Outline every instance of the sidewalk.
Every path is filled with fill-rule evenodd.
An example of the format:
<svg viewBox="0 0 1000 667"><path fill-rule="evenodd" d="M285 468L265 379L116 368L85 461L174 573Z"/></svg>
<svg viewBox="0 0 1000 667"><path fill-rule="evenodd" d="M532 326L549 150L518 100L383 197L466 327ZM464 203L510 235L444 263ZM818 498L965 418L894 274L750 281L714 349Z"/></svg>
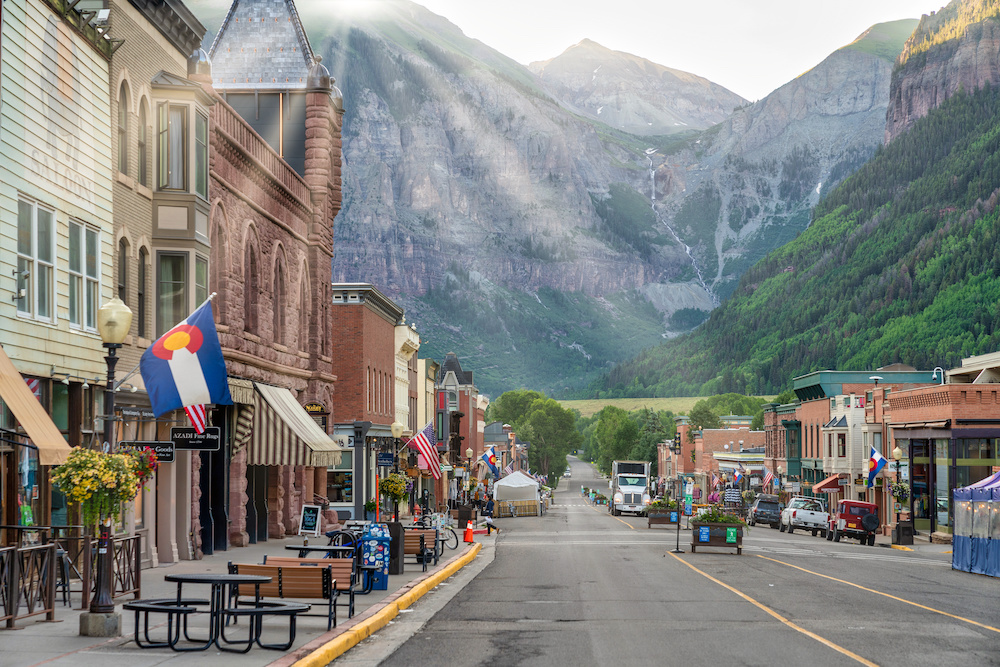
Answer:
<svg viewBox="0 0 1000 667"><path fill-rule="evenodd" d="M338 626L327 633L325 616L298 616L295 644L286 653L253 647L247 654L226 653L214 648L201 652L179 653L166 649L139 649L133 641L134 614L120 609L126 598L117 600L122 616L122 637L108 639L79 636L79 610L56 603L56 621L51 623L30 618L19 621L15 630L0 629L0 666L5 667L146 667L199 667L203 665L237 665L241 667L288 666L339 639L345 650L387 623L395 615L473 559L487 537L477 536L477 544L461 544L456 551L447 550L437 566L429 565L426 573L409 556L403 574L389 576L388 590L356 596L355 616L348 620L346 604L338 608ZM163 581L166 575L185 573L225 573L230 561L238 563L261 563L265 554L287 556L295 553L284 548L286 544L302 544L302 537L290 537L217 553L198 561L184 561L142 571L142 598L174 597L177 585ZM278 641L283 634L287 637L288 620L280 618L264 622L264 641ZM204 615L192 617L192 632L201 631ZM157 637L165 633L165 623L153 631ZM201 595L193 588L185 587L185 595ZM78 608L81 600L76 593L70 601ZM313 600L313 614L324 604Z"/></svg>

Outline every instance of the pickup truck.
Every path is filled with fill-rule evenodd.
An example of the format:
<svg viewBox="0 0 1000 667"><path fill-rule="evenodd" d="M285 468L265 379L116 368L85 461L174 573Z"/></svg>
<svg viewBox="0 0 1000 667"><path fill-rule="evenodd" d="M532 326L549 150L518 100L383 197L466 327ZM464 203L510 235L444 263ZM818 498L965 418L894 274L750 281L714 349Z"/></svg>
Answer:
<svg viewBox="0 0 1000 667"><path fill-rule="evenodd" d="M821 502L815 498L805 497L794 497L784 509L781 514L779 530L783 532L793 533L796 528L811 530L814 537L820 532L825 539L829 525L829 516Z"/></svg>

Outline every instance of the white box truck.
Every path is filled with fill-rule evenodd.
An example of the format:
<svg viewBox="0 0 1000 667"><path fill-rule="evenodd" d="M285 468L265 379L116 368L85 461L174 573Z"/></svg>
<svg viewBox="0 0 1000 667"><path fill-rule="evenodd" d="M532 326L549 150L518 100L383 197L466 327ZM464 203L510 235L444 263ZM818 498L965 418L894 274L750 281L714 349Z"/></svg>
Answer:
<svg viewBox="0 0 1000 667"><path fill-rule="evenodd" d="M651 501L651 497L649 485L650 462L638 461L612 461L612 473L610 482L611 498L608 509L615 517L623 512L641 514L646 511Z"/></svg>

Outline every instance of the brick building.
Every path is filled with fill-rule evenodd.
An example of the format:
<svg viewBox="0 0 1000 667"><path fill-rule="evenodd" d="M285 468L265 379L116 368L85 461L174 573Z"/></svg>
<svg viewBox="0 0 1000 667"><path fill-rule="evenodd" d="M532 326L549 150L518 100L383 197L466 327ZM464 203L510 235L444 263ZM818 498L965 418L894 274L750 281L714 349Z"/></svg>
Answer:
<svg viewBox="0 0 1000 667"><path fill-rule="evenodd" d="M350 512L353 517L364 517L364 502L375 497L376 453L395 451L395 441L391 432L391 425L396 419L396 330L402 323L404 311L375 287L366 283L334 283L332 287L332 369L337 378L337 390L331 399L332 413L335 423L335 433L345 439L352 438L352 451L345 454L330 483L338 487L330 491L331 508ZM352 490L349 497L341 492L348 487Z"/></svg>

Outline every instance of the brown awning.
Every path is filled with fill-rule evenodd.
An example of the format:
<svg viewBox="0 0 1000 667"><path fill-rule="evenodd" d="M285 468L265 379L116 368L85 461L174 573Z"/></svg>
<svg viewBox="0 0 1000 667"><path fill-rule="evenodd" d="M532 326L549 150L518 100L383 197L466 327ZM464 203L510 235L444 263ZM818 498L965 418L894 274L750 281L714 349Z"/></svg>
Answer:
<svg viewBox="0 0 1000 667"><path fill-rule="evenodd" d="M296 465L322 467L334 466L340 464L342 448L328 436L297 401L288 389L262 384L254 383L257 397L248 449L247 465Z"/></svg>
<svg viewBox="0 0 1000 667"><path fill-rule="evenodd" d="M2 348L0 346L0 396L19 422L38 451L40 464L48 466L59 465L66 461L72 449L46 412Z"/></svg>
<svg viewBox="0 0 1000 667"><path fill-rule="evenodd" d="M834 493L839 492L841 488L839 484L840 477L837 473L829 476L821 482L817 483L812 486L812 493Z"/></svg>

